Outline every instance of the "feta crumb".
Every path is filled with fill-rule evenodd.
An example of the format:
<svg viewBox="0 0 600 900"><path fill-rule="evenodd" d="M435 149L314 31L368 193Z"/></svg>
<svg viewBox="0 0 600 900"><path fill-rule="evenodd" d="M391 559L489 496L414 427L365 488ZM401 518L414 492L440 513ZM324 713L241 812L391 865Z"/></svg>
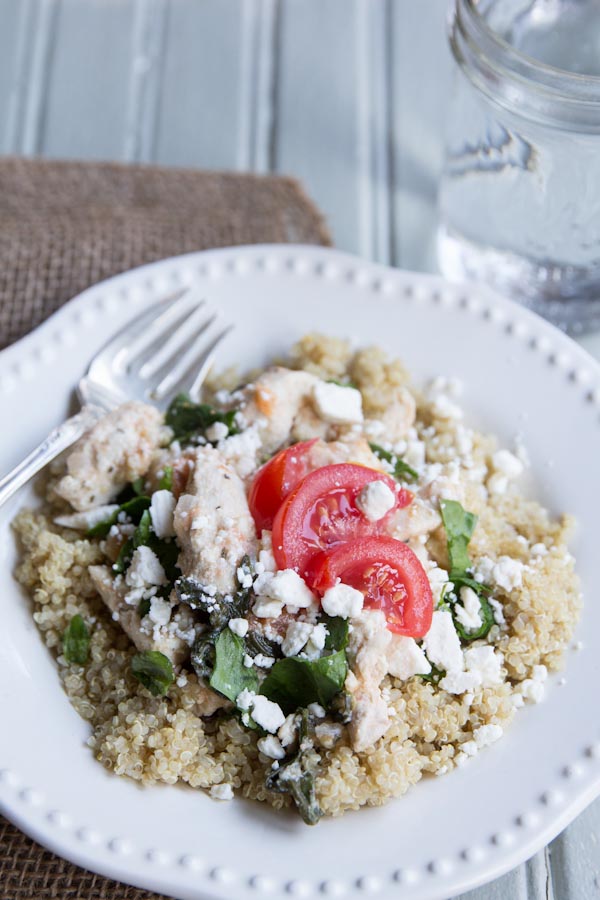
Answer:
<svg viewBox="0 0 600 900"><path fill-rule="evenodd" d="M233 633L240 637L244 637L248 631L249 625L248 621L244 618L233 618L228 621L228 626Z"/></svg>
<svg viewBox="0 0 600 900"><path fill-rule="evenodd" d="M464 662L467 672L478 675L479 683L484 687L495 685L501 683L502 679L502 667L504 660L503 655L492 647L492 646L473 647L469 648L464 652Z"/></svg>
<svg viewBox="0 0 600 900"><path fill-rule="evenodd" d="M216 422L205 430L205 434L207 439L211 442L218 442L228 436L229 432L228 426L222 422Z"/></svg>
<svg viewBox="0 0 600 900"><path fill-rule="evenodd" d="M440 688L451 694L456 695L468 693L479 687L481 683L481 679L476 673L472 672L458 671L449 671L439 682Z"/></svg>
<svg viewBox="0 0 600 900"><path fill-rule="evenodd" d="M487 597L488 603L492 609L495 623L500 626L506 624L506 620L503 611L503 607L500 601L492 597Z"/></svg>
<svg viewBox="0 0 600 900"><path fill-rule="evenodd" d="M159 586L167 583L165 572L158 558L155 554L149 547L142 545L137 548L133 554L131 563L127 571L125 579L127 585L134 588L155 585Z"/></svg>
<svg viewBox="0 0 600 900"><path fill-rule="evenodd" d="M286 756L285 751L279 739L272 734L261 738L257 742L258 750L264 755L270 758L277 760L283 759Z"/></svg>
<svg viewBox="0 0 600 900"><path fill-rule="evenodd" d="M252 573L243 567L237 567L236 576L241 588L246 589L251 588L253 584L253 577Z"/></svg>
<svg viewBox="0 0 600 900"><path fill-rule="evenodd" d="M245 711L250 710L256 696L255 692L248 689L243 689L240 693L236 698L236 705L240 710Z"/></svg>
<svg viewBox="0 0 600 900"><path fill-rule="evenodd" d="M312 702L314 703L309 704L307 708L308 712L316 718L323 718L326 716L326 712L324 708L316 702Z"/></svg>
<svg viewBox="0 0 600 900"><path fill-rule="evenodd" d="M283 747L289 746L294 741L298 728L298 720L295 713L287 716L284 722L278 730L277 735Z"/></svg>
<svg viewBox="0 0 600 900"><path fill-rule="evenodd" d="M261 695L255 695L252 702L251 714L255 722L266 731L273 733L277 732L284 722L286 717L278 704L271 701Z"/></svg>
<svg viewBox="0 0 600 900"><path fill-rule="evenodd" d="M356 498L356 505L370 522L375 522L381 519L395 506L396 500L395 494L385 482L380 480L376 480L364 486Z"/></svg>
<svg viewBox="0 0 600 900"><path fill-rule="evenodd" d="M505 494L508 488L509 480L506 475L499 473L494 473L488 478L487 487L490 493L496 495L501 495Z"/></svg>
<svg viewBox="0 0 600 900"><path fill-rule="evenodd" d="M322 598L321 604L324 611L330 616L337 616L345 619L357 617L362 610L364 602L364 597L362 593L356 589L342 583L338 583L326 591Z"/></svg>
<svg viewBox="0 0 600 900"><path fill-rule="evenodd" d="M270 656L260 653L255 656L253 661L255 666L268 669L272 667L275 662L275 658Z"/></svg>
<svg viewBox="0 0 600 900"><path fill-rule="evenodd" d="M473 589L467 586L462 586L459 593L460 604L456 604L455 609L456 618L467 632L476 631L482 626L481 611L481 603L478 596Z"/></svg>
<svg viewBox="0 0 600 900"><path fill-rule="evenodd" d="M313 390L313 397L315 408L320 418L332 424L358 424L363 422L362 397L357 389L323 381L318 381Z"/></svg>
<svg viewBox="0 0 600 900"><path fill-rule="evenodd" d="M160 626L164 626L170 621L172 609L171 605L168 600L157 597L153 597L150 602L150 608L148 614L151 621Z"/></svg>
<svg viewBox="0 0 600 900"><path fill-rule="evenodd" d="M188 683L188 679L184 672L182 673L177 677L176 682L177 686L181 688L185 687Z"/></svg>
<svg viewBox="0 0 600 900"><path fill-rule="evenodd" d="M174 513L176 502L175 498L171 491L167 490L160 490L153 493L151 499L150 512L152 527L157 537L163 539L175 536L174 523Z"/></svg>
<svg viewBox="0 0 600 900"><path fill-rule="evenodd" d="M306 644L304 652L308 659L315 659L319 657L323 649L324 649L328 631L324 623L320 623L314 625L310 636Z"/></svg>
<svg viewBox="0 0 600 900"><path fill-rule="evenodd" d="M314 626L308 623L293 621L288 625L285 636L281 645L284 656L288 657L297 656L305 646L310 637L313 630Z"/></svg>
<svg viewBox="0 0 600 900"><path fill-rule="evenodd" d="M427 655L429 662L448 672L464 670L463 656L458 635L454 627L451 613L445 610L438 610L433 613L432 624L430 629L423 639L423 647Z"/></svg>
<svg viewBox="0 0 600 900"><path fill-rule="evenodd" d="M86 531L111 518L120 507L115 504L101 506L90 510L56 517L53 522L62 527L71 528L75 530L82 530Z"/></svg>
<svg viewBox="0 0 600 900"><path fill-rule="evenodd" d="M449 581L449 573L444 569L434 564L427 570L427 574L431 588L434 601L436 607L441 601L442 597L448 592L453 590L454 584Z"/></svg>
<svg viewBox="0 0 600 900"><path fill-rule="evenodd" d="M386 651L388 673L397 678L404 680L419 674L430 674L431 666L422 649L413 638L400 635L393 634Z"/></svg>
<svg viewBox="0 0 600 900"><path fill-rule="evenodd" d="M257 468L257 454L261 446L261 439L257 427L254 425L238 434L227 437L219 441L218 450L225 459L243 480Z"/></svg>
<svg viewBox="0 0 600 900"><path fill-rule="evenodd" d="M500 449L493 454L492 459L492 463L495 471L505 476L510 480L514 479L520 476L524 469L523 462L515 455L506 449Z"/></svg>
<svg viewBox="0 0 600 900"><path fill-rule="evenodd" d="M463 410L445 394L440 394L432 400L432 409L435 415L443 419L453 419L458 420L463 417Z"/></svg>
<svg viewBox="0 0 600 900"><path fill-rule="evenodd" d="M266 596L259 595L253 606L253 612L256 617L261 618L277 618L282 614L283 608L283 603L279 601Z"/></svg>
<svg viewBox="0 0 600 900"><path fill-rule="evenodd" d="M268 597L286 607L291 614L310 607L316 603L316 597L296 571L291 569L277 571L268 582L264 590Z"/></svg>
<svg viewBox="0 0 600 900"><path fill-rule="evenodd" d="M532 556L537 558L546 556L548 553L548 549L545 544L540 542L533 545L530 552Z"/></svg>
<svg viewBox="0 0 600 900"><path fill-rule="evenodd" d="M227 783L212 785L209 791L211 798L222 801L233 800L234 794L231 784Z"/></svg>
<svg viewBox="0 0 600 900"><path fill-rule="evenodd" d="M493 583L508 593L522 585L522 579L525 568L524 564L520 561L507 556L501 556L496 563L488 557L483 556L477 561L474 576L476 580L480 582Z"/></svg>
<svg viewBox="0 0 600 900"><path fill-rule="evenodd" d="M243 658L243 664L245 668L250 668L254 665L254 661L253 657L246 653Z"/></svg>
<svg viewBox="0 0 600 900"><path fill-rule="evenodd" d="M315 736L321 746L327 749L331 749L340 738L343 730L342 725L338 723L320 723L315 726Z"/></svg>

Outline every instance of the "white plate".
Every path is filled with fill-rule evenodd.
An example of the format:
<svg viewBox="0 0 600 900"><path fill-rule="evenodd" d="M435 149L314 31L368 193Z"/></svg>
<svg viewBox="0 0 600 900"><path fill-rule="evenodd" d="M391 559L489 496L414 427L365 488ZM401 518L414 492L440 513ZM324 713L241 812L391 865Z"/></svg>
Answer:
<svg viewBox="0 0 600 900"><path fill-rule="evenodd" d="M141 307L180 283L197 282L207 297L240 324L225 345L219 362L253 366L288 347L299 335L314 329L376 343L403 358L418 379L441 373L460 376L467 386L464 403L471 421L510 441L518 432L531 453L534 493L555 511L571 510L581 523L574 548L587 597L580 633L586 637L583 652L569 652L565 687L552 678L545 703L521 710L504 739L475 758L465 769L415 785L404 798L377 809L365 809L308 829L298 818L241 800L217 804L200 792L174 787L143 788L105 772L85 746L88 727L70 706L32 620L27 601L11 577L16 552L7 526L17 507L32 499L25 493L1 512L0 639L0 804L2 811L26 832L56 852L91 870L185 900L204 897L366 896L435 900L471 888L512 868L554 837L600 792L600 724L596 714L600 664L600 605L595 603L600 437L600 367L575 344L534 315L479 288L449 286L438 278L390 270L326 249L283 246L238 248L188 255L143 267L88 289L27 338L0 354L0 471L5 471L66 414L72 387L97 347Z"/></svg>

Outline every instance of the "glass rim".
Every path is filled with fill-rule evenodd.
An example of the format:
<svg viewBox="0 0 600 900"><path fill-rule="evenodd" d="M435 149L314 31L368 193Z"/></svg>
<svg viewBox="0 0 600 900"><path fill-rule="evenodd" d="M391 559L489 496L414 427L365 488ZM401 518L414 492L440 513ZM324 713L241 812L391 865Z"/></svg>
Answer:
<svg viewBox="0 0 600 900"><path fill-rule="evenodd" d="M455 0L449 19L449 38L452 51L457 61L474 84L499 105L518 110L531 118L547 124L594 131L600 130L600 76L572 72L541 62L515 48L490 26L480 11L477 0Z"/></svg>

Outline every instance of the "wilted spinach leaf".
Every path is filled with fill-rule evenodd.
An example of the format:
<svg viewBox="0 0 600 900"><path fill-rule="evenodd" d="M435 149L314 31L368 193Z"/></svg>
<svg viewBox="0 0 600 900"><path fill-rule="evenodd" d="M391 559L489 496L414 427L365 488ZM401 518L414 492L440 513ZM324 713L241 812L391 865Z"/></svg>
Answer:
<svg viewBox="0 0 600 900"><path fill-rule="evenodd" d="M63 654L67 662L79 665L84 665L87 661L89 652L90 636L89 631L81 615L76 614L71 620L63 636Z"/></svg>
<svg viewBox="0 0 600 900"><path fill-rule="evenodd" d="M244 639L233 633L229 628L224 628L219 634L214 643L215 655L214 668L209 683L212 688L234 702L240 693L245 689L256 691L258 686L258 676L254 667L245 667L243 663L245 652L245 644Z"/></svg>
<svg viewBox="0 0 600 900"><path fill-rule="evenodd" d="M309 737L308 718L307 710L303 709L301 715L298 752L288 760L280 764L278 769L269 773L266 779L266 787L273 791L290 794L302 818L306 824L315 825L323 815L316 798L315 779L320 758L314 749Z"/></svg>
<svg viewBox="0 0 600 900"><path fill-rule="evenodd" d="M386 450L382 447L374 443L368 443L372 451L378 458L389 463L393 468L393 474L396 479L402 481L418 479L418 473L396 454Z"/></svg>
<svg viewBox="0 0 600 900"><path fill-rule="evenodd" d="M158 490L167 490L172 491L173 483L173 466L165 466L161 477L158 486Z"/></svg>
<svg viewBox="0 0 600 900"><path fill-rule="evenodd" d="M279 660L270 670L260 689L260 693L279 704L286 715L317 701L327 710L334 697L342 690L348 669L345 651L341 650L315 660L310 660L291 657Z"/></svg>
<svg viewBox="0 0 600 900"><path fill-rule="evenodd" d="M162 696L167 693L168 689L174 680L174 674L171 662L165 655L158 651L145 651L135 655L132 659L131 666L131 671L134 677L155 696Z"/></svg>
<svg viewBox="0 0 600 900"><path fill-rule="evenodd" d="M220 411L206 403L196 404L185 394L179 394L172 400L165 417L165 422L173 430L174 438L184 444L190 443L204 435L205 430L217 422L221 422L227 426L229 435L238 434L239 430L235 423L236 410Z"/></svg>
<svg viewBox="0 0 600 900"><path fill-rule="evenodd" d="M145 496L136 496L131 499L121 504L117 510L107 519L90 528L86 533L86 537L105 537L109 532L112 526L118 523L121 512L125 514L129 520L135 524L139 524L141 518L145 510L149 508L151 502L149 497Z"/></svg>
<svg viewBox="0 0 600 900"><path fill-rule="evenodd" d="M348 643L349 627L348 620L336 616L332 616L322 613L319 618L318 622L325 625L328 632L325 643L325 649L337 651L345 649Z"/></svg>

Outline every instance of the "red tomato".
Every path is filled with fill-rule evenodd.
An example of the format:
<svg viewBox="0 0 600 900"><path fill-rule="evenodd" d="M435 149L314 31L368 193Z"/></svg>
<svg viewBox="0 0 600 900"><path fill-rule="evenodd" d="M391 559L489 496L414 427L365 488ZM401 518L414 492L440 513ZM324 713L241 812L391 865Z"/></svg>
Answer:
<svg viewBox="0 0 600 900"><path fill-rule="evenodd" d="M376 480L385 482L396 495L395 509L408 505L412 500L412 494L399 486L389 475L361 465L345 463L322 467L307 475L281 505L273 521L273 550L278 569L293 568L306 578L309 561L316 553L345 542L382 533L391 510L381 520L370 522L356 505L357 496L364 486Z"/></svg>
<svg viewBox="0 0 600 900"><path fill-rule="evenodd" d="M270 529L273 523L273 519L282 502L308 472L307 453L316 442L317 438L304 442L298 443L280 451L259 469L253 481L249 495L249 505L259 536L263 529Z"/></svg>
<svg viewBox="0 0 600 900"><path fill-rule="evenodd" d="M365 597L364 608L381 609L386 616L388 629L396 633L417 638L424 636L430 629L433 611L433 599L430 585L426 572L416 555L406 544L389 537L371 537L343 544L314 558L312 565L312 579L314 588L322 593L339 580L361 591Z"/></svg>

